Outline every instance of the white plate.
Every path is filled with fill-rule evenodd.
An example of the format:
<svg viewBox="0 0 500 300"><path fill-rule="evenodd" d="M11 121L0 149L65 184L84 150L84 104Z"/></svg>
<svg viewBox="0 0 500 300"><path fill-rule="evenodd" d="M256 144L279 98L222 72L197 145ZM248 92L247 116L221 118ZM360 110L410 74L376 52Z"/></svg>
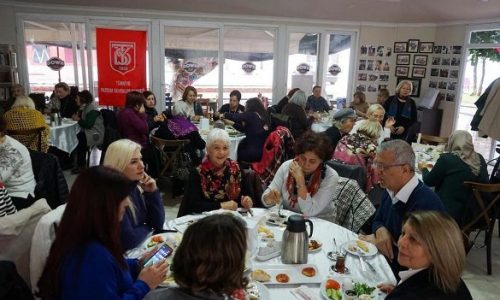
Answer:
<svg viewBox="0 0 500 300"><path fill-rule="evenodd" d="M315 240L319 245L319 247L315 249L311 250L310 248L308 251L310 253L314 253L318 252L322 249L322 245L323 245L320 241L316 240ZM311 240L308 241L310 242L315 239L311 239Z"/></svg>
<svg viewBox="0 0 500 300"><path fill-rule="evenodd" d="M366 252L359 247L357 246L356 241L358 240L352 240L342 244L342 248L352 255L361 256L370 256L375 255L378 251L378 250L375 245L365 241L362 241L367 245L368 249L368 252ZM357 248L358 249L360 250L358 252Z"/></svg>
<svg viewBox="0 0 500 300"><path fill-rule="evenodd" d="M286 265L283 264L279 265L254 265L253 270L259 269L263 270L271 276L270 281L266 282L261 282L265 285L281 285L298 284L321 283L322 277L316 265L312 264L306 264ZM305 267L310 267L314 268L316 272L315 276L311 277L306 276L302 274L302 269L307 268ZM283 274L287 274L290 280L286 283L281 283L276 280L276 275Z"/></svg>
<svg viewBox="0 0 500 300"><path fill-rule="evenodd" d="M259 293L259 300L269 300L271 299L269 291L267 287L261 283L257 281L251 281L248 285L252 284L256 287Z"/></svg>
<svg viewBox="0 0 500 300"><path fill-rule="evenodd" d="M326 294L326 283L328 279L333 279L339 283L341 287L340 290L342 294L342 299L345 299L346 297L344 293L346 289L345 285L344 284L349 282L349 280L352 284L352 290L354 290L354 283L366 283L362 280L360 280L356 278L352 278L351 276L343 276L341 277L333 277L329 278L326 280L322 281L320 289L320 293L323 298L327 300L332 300ZM370 300L378 300L379 298L380 290L375 286L371 286L376 288L375 289L372 293ZM354 299L358 299L356 295Z"/></svg>

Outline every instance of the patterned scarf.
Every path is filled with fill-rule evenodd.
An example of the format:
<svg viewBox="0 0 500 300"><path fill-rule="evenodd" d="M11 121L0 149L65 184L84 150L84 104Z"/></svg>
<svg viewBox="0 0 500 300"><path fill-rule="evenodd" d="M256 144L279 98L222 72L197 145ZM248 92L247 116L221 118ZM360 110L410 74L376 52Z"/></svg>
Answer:
<svg viewBox="0 0 500 300"><path fill-rule="evenodd" d="M192 123L189 120L182 116L178 115L179 116L174 116L166 120L168 128L174 136L175 138L179 138L180 137L185 136L194 131L198 131L198 128Z"/></svg>
<svg viewBox="0 0 500 300"><path fill-rule="evenodd" d="M200 172L202 192L205 197L215 202L223 202L231 200L238 202L240 202L238 198L241 191L240 185L241 179L241 173L238 164L234 161L228 158L220 168L216 166L209 160L208 156L205 156L199 168L199 174Z"/></svg>
<svg viewBox="0 0 500 300"><path fill-rule="evenodd" d="M405 102L401 112L401 116L410 119L411 117L411 98L407 96L405 97L401 96L398 94L396 94L391 102L388 113L389 117L390 116L396 117L398 109L398 105L399 99L404 100L405 100Z"/></svg>
<svg viewBox="0 0 500 300"><path fill-rule="evenodd" d="M307 190L312 198L317 192L321 183L321 179L324 178L324 174L326 170L326 166L323 162L313 173L305 176L306 182ZM288 200L291 207L295 208L297 201L297 189L295 179L290 171L287 178L286 187L289 195Z"/></svg>

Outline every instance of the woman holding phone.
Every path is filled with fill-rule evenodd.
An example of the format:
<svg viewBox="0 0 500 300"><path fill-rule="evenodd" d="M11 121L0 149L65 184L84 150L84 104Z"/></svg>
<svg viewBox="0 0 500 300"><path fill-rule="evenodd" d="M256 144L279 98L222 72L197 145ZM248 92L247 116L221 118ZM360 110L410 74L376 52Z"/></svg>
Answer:
<svg viewBox="0 0 500 300"><path fill-rule="evenodd" d="M138 246L152 230L162 230L165 219L165 214L162 200L155 180L146 173L142 159L141 150L141 146L133 141L126 139L122 139L111 143L106 152L104 160L104 165L115 169L121 172L130 180L134 181L137 185L129 194L129 205L121 223L121 241L124 249L128 250Z"/></svg>
<svg viewBox="0 0 500 300"><path fill-rule="evenodd" d="M315 216L320 218L329 219L333 218L333 206L332 195L337 185L338 177L337 172L324 163L331 157L331 145L328 138L324 135L307 130L295 144L295 151L296 157L283 163L278 170L273 180L262 196L262 203L267 207L282 203L284 208L303 214L309 217Z"/></svg>
<svg viewBox="0 0 500 300"><path fill-rule="evenodd" d="M148 267L142 267L144 261L136 259L124 259L123 250L119 237L120 229L120 221L124 217L126 209L129 204L128 194L136 188L136 184L121 173L113 169L101 166L97 166L82 171L74 183L68 198L68 203L56 232L56 237L45 265L44 271L38 284L39 290L38 296L45 299L142 299L152 289L156 288L165 278L168 264L164 261Z"/></svg>

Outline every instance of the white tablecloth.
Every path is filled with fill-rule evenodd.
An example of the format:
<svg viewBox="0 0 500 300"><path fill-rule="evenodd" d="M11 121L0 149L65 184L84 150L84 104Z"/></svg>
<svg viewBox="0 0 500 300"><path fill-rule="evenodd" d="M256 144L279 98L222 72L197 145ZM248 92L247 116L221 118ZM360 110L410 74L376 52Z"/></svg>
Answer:
<svg viewBox="0 0 500 300"><path fill-rule="evenodd" d="M63 120L62 125L54 126L50 127L49 141L49 145L57 148L65 152L70 153L77 147L78 143L77 134L80 130L80 126L78 125L76 121L68 120Z"/></svg>
<svg viewBox="0 0 500 300"><path fill-rule="evenodd" d="M333 240L334 236L339 247L346 242L357 238L356 234L336 224L317 218L311 218L314 227L312 239L319 241L323 244L322 249L317 252L308 254L308 264L312 264L316 265L320 273L321 278L325 279L332 274L329 267L335 263L327 258L327 253L333 250ZM371 257L365 258L377 270L374 274L367 265L366 271L362 271L360 262L357 256L348 254L346 260L346 265L350 271L349 277L357 278L373 286L385 282L389 282L395 285L396 280L385 258L379 253ZM257 244L262 244L266 243L259 240L254 228L269 212L270 210L254 208L254 217L243 217L247 221L247 226L249 229L249 250L255 255ZM267 285L270 292L271 299L293 299L290 290L300 285ZM164 227L168 229L176 229L182 232L186 229L188 225L187 221L191 219L198 219L203 216L197 215L190 215L166 222ZM277 257L262 263L252 258L252 266L254 269L260 266L281 264L281 258ZM281 241L283 232L285 228L281 227L266 225L274 234L277 241ZM313 290L316 295L316 299L320 299L320 284L308 284L309 288ZM140 251L133 251L128 254L131 256L138 256Z"/></svg>

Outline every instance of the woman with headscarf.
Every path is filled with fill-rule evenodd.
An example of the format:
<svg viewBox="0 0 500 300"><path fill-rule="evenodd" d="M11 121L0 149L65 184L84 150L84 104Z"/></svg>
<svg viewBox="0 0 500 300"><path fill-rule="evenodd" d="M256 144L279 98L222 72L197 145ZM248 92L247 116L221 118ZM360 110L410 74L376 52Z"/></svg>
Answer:
<svg viewBox="0 0 500 300"><path fill-rule="evenodd" d="M387 99L384 104L384 108L386 112L386 117L393 117L396 122L391 129L391 138L396 139L405 139L409 132L409 128L417 122L417 110L415 101L410 96L412 93L413 86L411 81L407 80L403 80L396 86L396 94Z"/></svg>
<svg viewBox="0 0 500 300"><path fill-rule="evenodd" d="M435 192L439 195L449 214L456 220L458 224L464 224L467 220L468 216L474 215L470 210L470 204L474 203L473 198L472 191L463 185L463 181L470 181L488 183L488 178L487 167L484 159L479 153L475 152L472 137L469 132L462 130L456 130L450 137L446 149L448 152L441 155L430 171L426 162L419 162L418 167L422 172L422 176L423 180L426 185L435 187Z"/></svg>

